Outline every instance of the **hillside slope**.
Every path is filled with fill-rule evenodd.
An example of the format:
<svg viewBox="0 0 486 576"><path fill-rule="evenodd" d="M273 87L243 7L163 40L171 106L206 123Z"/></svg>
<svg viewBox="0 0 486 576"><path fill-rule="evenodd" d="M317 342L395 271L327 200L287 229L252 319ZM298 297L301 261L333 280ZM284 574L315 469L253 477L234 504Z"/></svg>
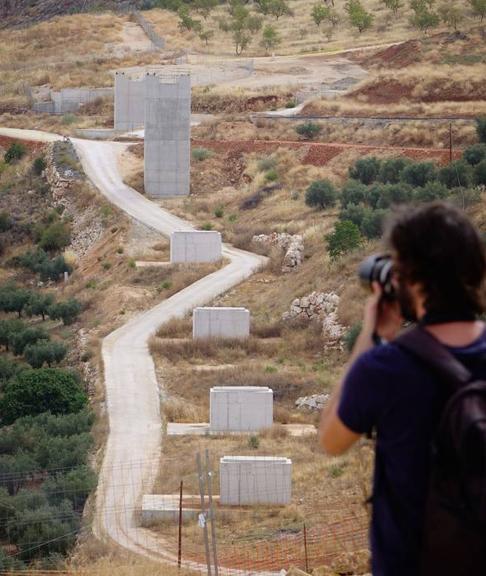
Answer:
<svg viewBox="0 0 486 576"><path fill-rule="evenodd" d="M110 9L121 10L127 9L132 6L136 6L137 2L133 0L65 0L61 2L57 0L3 0L0 4L0 28L4 27L21 25L23 26L48 19L56 16L92 10Z"/></svg>

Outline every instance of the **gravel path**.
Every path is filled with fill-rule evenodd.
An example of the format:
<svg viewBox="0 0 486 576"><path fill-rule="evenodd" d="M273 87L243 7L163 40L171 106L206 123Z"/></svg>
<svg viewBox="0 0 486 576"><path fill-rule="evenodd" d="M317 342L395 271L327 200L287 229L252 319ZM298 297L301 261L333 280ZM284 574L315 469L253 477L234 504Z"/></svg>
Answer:
<svg viewBox="0 0 486 576"><path fill-rule="evenodd" d="M162 448L162 425L159 393L153 360L149 352L148 341L160 326L171 318L183 316L196 306L205 304L250 276L265 263L265 258L224 245L223 255L230 263L223 268L203 278L151 309L137 316L105 338L102 345L106 394L106 405L109 421L109 432L99 479L94 529L97 537L110 539L127 549L156 560L176 561L175 556L165 549L162 542L150 531L139 527L137 517L143 493L150 493L160 465ZM134 218L167 237L175 230L192 230L191 225L162 209L124 184L118 168L118 157L124 148L124 144L72 139L81 159L85 172L106 198ZM39 141L52 141L61 137L39 132L0 129L0 135ZM205 566L187 562L184 567L205 570Z"/></svg>

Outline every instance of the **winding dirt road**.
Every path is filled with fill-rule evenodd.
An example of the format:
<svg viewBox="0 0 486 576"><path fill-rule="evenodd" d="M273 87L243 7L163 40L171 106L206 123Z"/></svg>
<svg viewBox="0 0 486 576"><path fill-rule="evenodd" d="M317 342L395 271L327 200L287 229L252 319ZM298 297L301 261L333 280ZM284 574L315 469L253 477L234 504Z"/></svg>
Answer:
<svg viewBox="0 0 486 576"><path fill-rule="evenodd" d="M154 559L172 562L176 559L151 532L138 526L137 512L140 508L142 494L150 492L160 465L162 446L162 426L159 391L153 361L149 352L148 341L160 326L172 318L183 316L197 306L208 302L250 276L265 263L266 258L224 245L223 254L230 264L203 278L151 309L137 316L105 338L102 345L106 394L106 407L109 420L109 432L98 484L94 530L97 536L103 539L108 538L127 549ZM162 209L123 183L118 166L118 159L126 144L73 139L85 172L106 198L132 217L166 236L177 230L192 230L191 225ZM31 131L0 129L0 135L29 140L50 142L61 139L59 136ZM193 563L186 563L186 567L201 568Z"/></svg>

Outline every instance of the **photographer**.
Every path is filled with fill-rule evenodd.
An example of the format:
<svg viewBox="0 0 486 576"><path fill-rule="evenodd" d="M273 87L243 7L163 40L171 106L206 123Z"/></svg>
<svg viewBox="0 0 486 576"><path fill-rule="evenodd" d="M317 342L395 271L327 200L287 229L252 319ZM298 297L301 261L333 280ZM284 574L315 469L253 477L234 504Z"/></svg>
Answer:
<svg viewBox="0 0 486 576"><path fill-rule="evenodd" d="M347 372L322 414L319 438L324 451L332 456L342 454L364 434L376 433L376 448L372 503L371 545L373 576L455 575L480 576L486 574L486 385L486 332L484 323L477 319L483 311L483 296L486 262L482 239L464 214L446 204L434 203L396 213L385 236L391 259L373 263L376 270L371 270L369 262L362 271L367 272L373 291L365 306L362 330L355 345ZM399 335L405 320L415 323L417 327ZM468 385L467 397L459 392Z"/></svg>

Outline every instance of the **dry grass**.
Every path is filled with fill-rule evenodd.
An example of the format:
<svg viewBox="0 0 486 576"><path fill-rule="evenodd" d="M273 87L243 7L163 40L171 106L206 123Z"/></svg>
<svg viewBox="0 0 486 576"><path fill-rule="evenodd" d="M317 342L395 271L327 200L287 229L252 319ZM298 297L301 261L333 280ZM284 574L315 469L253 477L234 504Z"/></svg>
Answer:
<svg viewBox="0 0 486 576"><path fill-rule="evenodd" d="M371 29L360 34L350 26L347 16L343 9L342 3L335 3L340 17L340 22L332 32L332 37L328 38L329 30L324 23L319 30L311 18L312 4L303 0L295 0L290 4L295 15L278 18L266 17L264 22L273 24L281 37L281 44L274 50L278 54L292 54L319 51L331 52L354 47L388 43L417 37L421 34L410 27L409 18L412 12L408 7L402 8L397 18L379 0L362 0L365 7L373 12L375 19ZM215 31L214 36L207 47L193 31L181 33L178 27L178 17L174 13L160 10L152 10L146 13L147 18L151 20L162 35L166 37L169 47L177 49L191 47L200 53L234 55L234 49L230 35L222 32L218 28L218 19L227 15L227 8L219 7L212 12L206 23L202 21L205 28ZM251 55L264 55L266 51L259 45L260 37L259 34L244 54ZM459 3L464 5L466 13L470 14L467 3L463 0ZM469 18L466 25L471 26L475 22Z"/></svg>

